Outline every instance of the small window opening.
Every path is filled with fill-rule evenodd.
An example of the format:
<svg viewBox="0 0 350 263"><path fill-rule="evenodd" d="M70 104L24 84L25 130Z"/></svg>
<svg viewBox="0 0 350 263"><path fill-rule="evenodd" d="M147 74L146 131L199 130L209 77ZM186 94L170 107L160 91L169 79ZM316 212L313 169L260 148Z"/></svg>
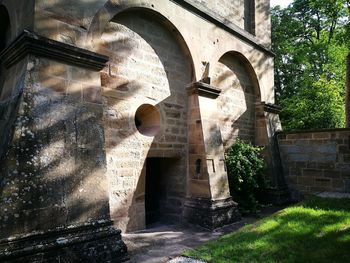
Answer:
<svg viewBox="0 0 350 263"><path fill-rule="evenodd" d="M155 136L160 130L160 114L158 110L153 105L147 104L143 104L137 109L134 120L135 121L135 125L139 132L144 135L149 136Z"/></svg>
<svg viewBox="0 0 350 263"><path fill-rule="evenodd" d="M196 169L196 175L199 179L201 172L201 159L197 159L195 163Z"/></svg>
<svg viewBox="0 0 350 263"><path fill-rule="evenodd" d="M250 33L254 35L255 35L255 0L244 0L244 29Z"/></svg>

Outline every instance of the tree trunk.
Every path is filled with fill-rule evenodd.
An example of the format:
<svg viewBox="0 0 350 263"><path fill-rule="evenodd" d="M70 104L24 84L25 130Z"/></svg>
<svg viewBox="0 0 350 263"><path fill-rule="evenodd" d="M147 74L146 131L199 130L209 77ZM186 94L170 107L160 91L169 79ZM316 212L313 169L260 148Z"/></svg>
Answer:
<svg viewBox="0 0 350 263"><path fill-rule="evenodd" d="M350 52L349 52L347 57L346 64L346 90L345 105L346 123L346 128L350 128Z"/></svg>

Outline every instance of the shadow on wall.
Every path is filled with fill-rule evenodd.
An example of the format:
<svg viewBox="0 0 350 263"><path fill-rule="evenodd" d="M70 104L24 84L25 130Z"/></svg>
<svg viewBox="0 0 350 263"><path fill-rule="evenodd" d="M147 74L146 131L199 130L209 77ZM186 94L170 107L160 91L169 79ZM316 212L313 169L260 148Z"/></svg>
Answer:
<svg viewBox="0 0 350 263"><path fill-rule="evenodd" d="M108 108L119 108L119 99L106 101L107 95L104 96L105 110L102 106L99 74L75 67L44 59L36 60L30 58L30 70L26 79L26 90L23 96L23 103L16 124L14 137L7 155L6 165L1 167L1 195L4 201L1 211L1 229L2 237L39 230L44 230L61 226L109 218L108 196L105 190L109 188L105 179L106 168L110 163L108 154L121 146L130 137L136 144L132 147L125 148L129 156L136 154L137 162L144 153L139 151L143 142L137 139L133 113L130 109L130 102L121 106L128 107L126 116ZM110 82L123 92L122 100L126 101L142 91L143 84L135 77L119 86L114 79ZM116 52L123 52L127 54L137 53L138 49L125 39L112 42L117 47ZM105 147L103 126L111 124L121 125L111 132L113 139L109 147ZM170 64L164 65L166 61L163 54L158 54L167 74L175 74ZM185 113L186 100L179 97L184 95L177 89L179 106ZM177 75L170 78L170 89L188 84L177 83ZM123 181L123 187L127 193L126 200L132 195ZM110 74L113 69L110 65L104 72ZM106 89L105 75L102 74L102 84ZM185 71L182 64L178 63L174 66ZM119 57L112 57L119 64L123 64ZM126 163L118 163L117 168L123 168ZM137 163L130 163L132 168L137 167ZM180 117L185 118L187 114L181 113ZM119 171L115 171L114 176L119 176ZM152 145L152 139L147 143ZM140 97L147 96L141 93ZM138 176L131 183L137 180Z"/></svg>
<svg viewBox="0 0 350 263"><path fill-rule="evenodd" d="M130 231L144 228L144 214L145 164L147 157L180 158L183 166L186 166L186 158L181 158L187 155L187 102L186 85L191 82L192 75L189 52L183 50L184 44L179 44L179 33L174 29L160 23L158 17L136 10L119 14L111 21L102 37L101 54L106 52L111 57L109 67L102 75L106 82L102 81L104 89L104 97L107 104L108 114L105 119L105 125L107 157L107 172L110 182L110 192L112 217L117 223L119 228ZM149 137L142 135L137 131L134 119L134 115L138 107L143 104L153 104L161 116L160 132L155 137ZM178 168L172 167L178 170L184 181L187 173L182 173ZM139 90L134 90L130 83L138 85ZM111 118L111 116L123 116L122 123L119 117ZM121 42L116 43L115 39Z"/></svg>
<svg viewBox="0 0 350 263"><path fill-rule="evenodd" d="M235 52L228 52L222 56L213 69L212 85L222 90L220 96L216 99L219 115L218 123L220 136L222 139L225 151L233 145L238 138L245 141L255 144L256 129L255 112L255 103L260 101L260 93L259 86L251 66L247 60L242 54ZM213 125L210 129L210 137L206 139L206 144L213 141L218 141L212 136L217 136L216 132L218 129L217 125Z"/></svg>
<svg viewBox="0 0 350 263"><path fill-rule="evenodd" d="M12 186L4 186L3 192L13 213L20 208L26 216L17 216L26 222L20 224L31 230L40 225L46 228L74 222L98 219L98 215L104 214L98 208L104 206L107 197L94 195L94 200L90 200L91 190L96 182L104 182L102 176L113 160L109 155L114 155L119 148L124 147L128 155L135 156L136 162L127 163L121 158L115 166L119 169L111 172L122 178L128 164L133 175L135 167L144 167L138 160L147 153L140 151L143 142L139 140L132 109L136 106L125 102L141 93L141 99L152 95L152 91L147 94L142 93L143 83L134 78L127 79L113 74L121 68L115 69L111 63L102 74L103 95L99 89L98 83L92 83L96 80L88 71L42 59L35 64L29 76L31 83L42 83L32 87L33 98L27 92L24 98L29 105L22 110L33 118L28 119L24 116L18 121L17 134L13 143L14 148L20 145L17 150L13 149L12 156L21 155L24 150L33 153L13 164L9 164L9 169L3 172L9 177ZM188 72L188 79L182 83L177 72L172 71L174 64L166 65L167 59L161 49L155 48L156 54L161 60L171 91L167 96L175 93L177 103L172 105L170 101L162 101L157 104L157 108L169 108L161 112L163 119L173 119L173 125L184 125L186 116L186 107L182 104L187 102L183 94L185 85L190 81L190 70L184 69L181 63L175 63L175 70ZM117 53L137 53L139 46L134 46L126 39L112 41L117 48ZM34 225L30 223L34 217L48 218L44 213L56 218L60 221L49 225L42 223ZM186 141L186 129L180 129L175 137L178 147ZM171 136L165 131L155 144L165 145ZM123 200L131 200L126 180L123 180L125 198L118 203L123 204ZM103 134L102 126L119 125ZM106 147L107 161L104 155L104 135L110 147ZM117 65L124 63L123 57L114 56ZM119 93L109 94L110 89L117 89ZM8 222L15 218L8 218L4 212L4 220ZM16 178L18 174L28 179L23 180ZM175 153L183 153L182 146ZM106 110L102 111L101 98ZM12 193L18 194L19 198L13 198ZM131 185L135 184L135 178L131 178ZM151 140L145 142L148 146L152 144ZM12 232L21 232L22 228ZM107 189L102 184L100 189ZM130 139L133 146L128 145ZM48 206L54 203L54 207Z"/></svg>
<svg viewBox="0 0 350 263"><path fill-rule="evenodd" d="M7 155L6 164L1 167L1 176L3 180L1 186L2 205L1 214L1 233L2 237L39 230L50 229L65 225L70 225L102 219L108 219L108 197L104 192L107 186L104 179L105 159L103 148L103 134L99 126L102 112L98 105L93 105L77 99L79 92L68 95L50 90L50 94L40 86L36 91L32 90L27 86L23 96L23 101L16 124L14 137ZM30 72L31 78L36 72Z"/></svg>
<svg viewBox="0 0 350 263"><path fill-rule="evenodd" d="M31 57L22 63L28 71L21 84L21 90L25 87L22 101L14 128L14 135L7 153L0 166L0 191L1 197L0 222L0 239L18 234L29 233L33 231L53 229L61 226L76 225L92 221L109 219L108 193L106 191L108 187L105 177L106 161L102 120L104 115L101 99L100 74L94 72L41 58L37 59ZM7 82L6 90L14 91L14 86Z"/></svg>
<svg viewBox="0 0 350 263"><path fill-rule="evenodd" d="M112 33L103 36L99 51L110 56L110 64L100 73L94 72L48 60L30 57L28 73L22 106L16 124L14 137L9 150L6 165L1 166L1 185L0 192L3 199L0 215L0 237L91 221L109 218L109 209L118 226L123 229L141 228L143 222L135 221L144 208L142 190L135 195L135 189L144 189L145 160L148 156L178 158L185 167L187 159L187 97L185 86L193 80L193 69L189 53L178 32L168 24L161 26L158 17L135 10L118 15L112 20L105 33ZM140 135L135 124L134 114L140 104L150 103L160 111L162 122L160 133L153 138ZM226 146L233 138L232 129L249 118L251 112L242 114L234 121L229 118L223 120L231 130L227 133ZM244 71L237 73L237 85L244 89L241 98L247 106L250 102L250 84L246 85ZM233 77L235 68L227 61L228 74ZM186 173L179 169L179 173L185 181ZM224 82L224 73L217 83ZM240 132L247 130L251 128L243 126ZM68 38L66 42L71 44L75 42ZM180 200L184 193L179 191ZM104 192L109 188L110 193ZM108 182L105 178L107 172Z"/></svg>
<svg viewBox="0 0 350 263"><path fill-rule="evenodd" d="M221 113L219 123L221 130L224 146L226 150L228 148L234 143L237 138L250 142L254 145L255 141L256 128L255 119L255 103L261 101L259 87L256 80L252 77L252 73L249 69L249 62L242 60L245 58L240 54L231 52L223 55L215 67L213 77L213 85L221 89L222 91L217 101L218 105L218 109Z"/></svg>

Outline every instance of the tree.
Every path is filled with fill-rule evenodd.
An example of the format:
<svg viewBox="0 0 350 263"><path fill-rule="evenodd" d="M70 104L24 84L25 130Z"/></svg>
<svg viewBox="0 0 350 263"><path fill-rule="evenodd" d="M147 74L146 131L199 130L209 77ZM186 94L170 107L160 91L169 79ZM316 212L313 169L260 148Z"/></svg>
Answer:
<svg viewBox="0 0 350 263"><path fill-rule="evenodd" d="M327 128L342 127L345 121L344 106L345 91L344 87L345 79L345 59L347 52L345 25L347 21L345 0L295 0L293 4L284 9L277 7L272 10L272 38L273 44L272 48L276 55L275 62L275 82L277 103L282 106L281 119L285 130L298 129Z"/></svg>
<svg viewBox="0 0 350 263"><path fill-rule="evenodd" d="M350 128L350 22L349 22L348 23L346 27L346 36L348 37L347 41L348 45L348 50L349 50L346 61L346 90L345 105L346 123L346 127L349 128ZM350 0L346 0L346 4L348 11L348 22L349 20L350 21Z"/></svg>

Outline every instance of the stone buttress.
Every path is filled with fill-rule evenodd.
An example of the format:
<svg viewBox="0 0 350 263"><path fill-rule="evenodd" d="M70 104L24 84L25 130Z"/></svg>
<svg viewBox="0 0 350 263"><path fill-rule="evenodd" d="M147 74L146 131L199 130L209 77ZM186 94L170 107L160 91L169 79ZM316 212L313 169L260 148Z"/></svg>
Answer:
<svg viewBox="0 0 350 263"><path fill-rule="evenodd" d="M217 123L218 115L216 99L221 92L221 90L202 82L196 82L188 87L189 105L188 121L189 129L189 171L188 180L187 199L185 203L184 214L185 220L191 223L198 224L209 229L214 229L231 223L240 218L236 203L232 199L229 190L227 174L224 162L224 149L220 129Z"/></svg>
<svg viewBox="0 0 350 263"><path fill-rule="evenodd" d="M103 112L100 93L100 78L99 71L107 61L107 57L40 36L29 31L25 31L0 54L0 58L5 67L10 68L23 65L22 75L16 86L17 98L7 114L13 116L13 136L8 136L8 147L0 166L0 191L1 195L0 230L0 262L119 262L125 259L126 247L121 238L120 231L112 227L109 211L108 183L105 174L105 164L104 139L102 125Z"/></svg>

